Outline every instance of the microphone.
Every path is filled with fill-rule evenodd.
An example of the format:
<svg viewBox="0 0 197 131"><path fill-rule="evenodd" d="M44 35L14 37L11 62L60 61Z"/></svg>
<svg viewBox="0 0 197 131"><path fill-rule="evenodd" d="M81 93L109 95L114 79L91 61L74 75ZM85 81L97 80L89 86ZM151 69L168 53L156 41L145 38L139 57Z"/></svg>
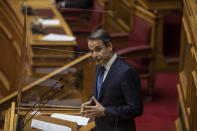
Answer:
<svg viewBox="0 0 197 131"><path fill-rule="evenodd" d="M57 88L57 90L52 97L48 98L48 100L41 106L43 106L48 103L48 101L54 97L60 90L61 92L61 90L64 86L62 83L63 77L62 77L52 86L51 86L49 90L48 90L44 93L43 94L34 104L35 105L31 106L32 107L28 110L27 111L20 121L19 122L17 127L17 131L22 131L25 126L28 122L28 121L32 119L33 117L32 118L30 117L25 123L24 125L24 122L25 118L30 111L35 107L37 107L35 106L39 104L37 103L40 103L43 98L47 96L46 95L56 88ZM35 112L33 116L37 114L37 112L42 108L38 107L39 108L36 113Z"/></svg>
<svg viewBox="0 0 197 131"><path fill-rule="evenodd" d="M41 108L46 105L49 101L50 100L58 93L59 93L64 86L63 83L61 86L60 84L57 88L56 92L51 96L50 96L44 104L42 104L42 107L40 105L37 110L25 123L23 127L24 128L31 119L41 110Z"/></svg>
<svg viewBox="0 0 197 131"><path fill-rule="evenodd" d="M50 88L50 89L44 93L43 94L34 104L32 107L31 105L31 107L26 113L24 116L24 119L28 113L42 100L46 95L47 94L50 92L52 92L50 91L54 89L52 88L54 88L58 85L59 87L59 83L63 80L63 77L62 77L51 87Z"/></svg>

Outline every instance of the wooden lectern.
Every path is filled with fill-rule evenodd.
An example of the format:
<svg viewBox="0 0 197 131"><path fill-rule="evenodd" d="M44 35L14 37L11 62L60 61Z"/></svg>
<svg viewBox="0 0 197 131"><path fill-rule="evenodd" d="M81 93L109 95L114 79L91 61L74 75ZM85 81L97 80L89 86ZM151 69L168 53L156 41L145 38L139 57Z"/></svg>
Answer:
<svg viewBox="0 0 197 131"><path fill-rule="evenodd" d="M49 116L45 115L36 115L38 116L34 116L33 119L54 124L60 125L68 127L72 129L72 131L88 131L92 130L95 126L94 122L90 122L87 126L84 126L80 128L77 125L77 123L64 120L53 118ZM15 110L15 102L13 102L12 101L11 108L9 108L6 112L5 116L4 131L15 131L17 128L17 124L20 123L16 120L18 120L18 116L15 112L16 108ZM31 124L32 120L30 120L27 124L24 129L24 131L40 131L37 129L33 129L31 128ZM29 119L31 116L32 115L27 115L25 119L25 121ZM72 113L73 110L74 109L70 109ZM57 111L58 113L58 110Z"/></svg>

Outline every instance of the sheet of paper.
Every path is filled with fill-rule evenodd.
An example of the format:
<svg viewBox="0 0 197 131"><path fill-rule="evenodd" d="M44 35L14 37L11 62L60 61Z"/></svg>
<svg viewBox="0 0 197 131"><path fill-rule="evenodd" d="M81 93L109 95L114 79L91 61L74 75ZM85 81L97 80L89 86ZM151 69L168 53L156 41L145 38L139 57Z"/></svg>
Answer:
<svg viewBox="0 0 197 131"><path fill-rule="evenodd" d="M60 21L57 19L45 19L39 18L38 21L40 23L43 25L60 25Z"/></svg>
<svg viewBox="0 0 197 131"><path fill-rule="evenodd" d="M51 117L52 117L65 120L73 122L75 122L79 125L83 125L81 126L87 125L88 122L90 118L82 117L81 116L67 115L54 113L54 114L51 115Z"/></svg>
<svg viewBox="0 0 197 131"><path fill-rule="evenodd" d="M33 111L29 114L34 115L36 112L36 115L40 115L42 114L38 111L39 112L35 111Z"/></svg>
<svg viewBox="0 0 197 131"><path fill-rule="evenodd" d="M71 131L71 128L64 126L56 124L46 122L38 120L32 119L31 127L34 128L41 130L48 131Z"/></svg>
<svg viewBox="0 0 197 131"><path fill-rule="evenodd" d="M51 41L72 41L76 39L74 36L70 36L57 34L50 33L52 34L45 35L42 39L42 40Z"/></svg>

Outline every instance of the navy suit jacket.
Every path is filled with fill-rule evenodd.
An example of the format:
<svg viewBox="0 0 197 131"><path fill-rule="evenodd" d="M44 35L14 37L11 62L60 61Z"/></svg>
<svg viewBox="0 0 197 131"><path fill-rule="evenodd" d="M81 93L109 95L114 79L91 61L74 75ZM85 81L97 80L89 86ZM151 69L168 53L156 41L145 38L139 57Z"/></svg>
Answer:
<svg viewBox="0 0 197 131"><path fill-rule="evenodd" d="M99 98L97 96L97 89L96 87L97 79L101 66L102 65L97 65L96 69L96 73L94 89L94 94L93 94L98 101L105 107L105 116L95 118L96 126L96 130L99 131L136 131L134 117L138 116L142 114L143 109L140 90L140 81L138 75L134 69L128 64L122 60L118 57L117 57L113 64L112 64L110 69L101 88Z"/></svg>

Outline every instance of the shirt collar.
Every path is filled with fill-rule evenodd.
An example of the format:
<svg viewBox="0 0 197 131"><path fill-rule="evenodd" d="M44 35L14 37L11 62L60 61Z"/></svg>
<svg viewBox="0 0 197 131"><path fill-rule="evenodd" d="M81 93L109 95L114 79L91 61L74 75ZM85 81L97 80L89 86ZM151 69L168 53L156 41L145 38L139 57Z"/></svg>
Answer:
<svg viewBox="0 0 197 131"><path fill-rule="evenodd" d="M117 56L116 52L113 56L112 58L111 56L111 58L104 66L107 71L109 71L109 70L111 66L114 62L117 57Z"/></svg>

